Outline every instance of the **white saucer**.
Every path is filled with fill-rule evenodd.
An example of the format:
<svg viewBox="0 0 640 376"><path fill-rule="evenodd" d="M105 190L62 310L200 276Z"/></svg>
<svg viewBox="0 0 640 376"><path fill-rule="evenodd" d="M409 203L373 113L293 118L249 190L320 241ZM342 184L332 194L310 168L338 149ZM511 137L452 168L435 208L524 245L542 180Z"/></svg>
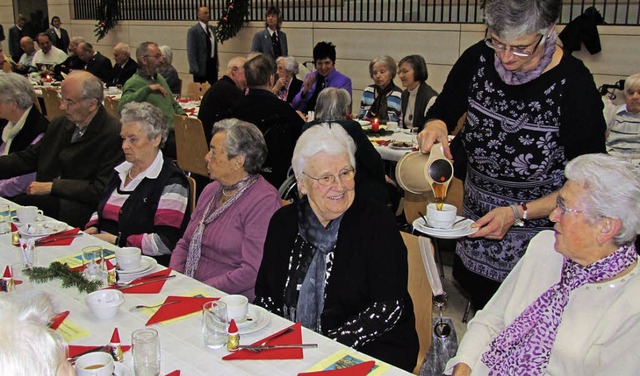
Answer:
<svg viewBox="0 0 640 376"><path fill-rule="evenodd" d="M40 222L36 222L26 223L17 229L21 235L27 237L39 237L51 235L66 231L69 227L66 223L55 221L44 221Z"/></svg>
<svg viewBox="0 0 640 376"><path fill-rule="evenodd" d="M413 150L414 147L417 147L417 145L407 146L399 147L401 146L394 146L390 144L389 145L388 147L391 149L398 150Z"/></svg>
<svg viewBox="0 0 640 376"><path fill-rule="evenodd" d="M450 229L438 229L426 226L422 218L419 218L413 221L413 228L422 233L436 238L445 239L455 239L467 236L473 234L479 230L479 228L472 228L471 225L475 222L469 219L463 221L457 224ZM456 221L464 218L459 216L458 216Z"/></svg>
<svg viewBox="0 0 640 376"><path fill-rule="evenodd" d="M118 273L124 275L140 274L153 269L157 265L157 261L154 258L147 256L142 255L141 260L139 267L131 270L118 270Z"/></svg>
<svg viewBox="0 0 640 376"><path fill-rule="evenodd" d="M133 372L130 368L123 364L118 362L114 362L114 367L115 365L114 372L114 376L133 376Z"/></svg>
<svg viewBox="0 0 640 376"><path fill-rule="evenodd" d="M362 127L369 126L371 125L371 122L366 120L356 120Z"/></svg>
<svg viewBox="0 0 640 376"><path fill-rule="evenodd" d="M255 306L250 304L248 307L248 311L247 316L245 319L236 322L240 335L255 332L262 329L268 325L270 320L270 315L268 311L261 307ZM226 332L226 325L220 321L216 319L215 322L217 331Z"/></svg>

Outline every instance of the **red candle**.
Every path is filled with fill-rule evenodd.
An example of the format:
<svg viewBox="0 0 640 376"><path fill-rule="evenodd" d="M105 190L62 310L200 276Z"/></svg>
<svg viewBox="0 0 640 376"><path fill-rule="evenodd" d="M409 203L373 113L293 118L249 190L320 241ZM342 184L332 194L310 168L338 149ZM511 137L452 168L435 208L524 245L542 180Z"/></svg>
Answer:
<svg viewBox="0 0 640 376"><path fill-rule="evenodd" d="M379 130L379 126L380 124L378 118L374 118L371 124L372 126L372 131L374 132L378 132Z"/></svg>

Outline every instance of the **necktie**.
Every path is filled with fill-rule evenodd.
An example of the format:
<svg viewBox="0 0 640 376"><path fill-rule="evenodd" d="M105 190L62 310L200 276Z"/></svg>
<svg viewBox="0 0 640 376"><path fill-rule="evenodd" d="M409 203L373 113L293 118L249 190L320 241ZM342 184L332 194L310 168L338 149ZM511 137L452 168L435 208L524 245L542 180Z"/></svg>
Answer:
<svg viewBox="0 0 640 376"><path fill-rule="evenodd" d="M271 36L272 44L275 58L282 56L281 45L278 37L276 32L273 32Z"/></svg>

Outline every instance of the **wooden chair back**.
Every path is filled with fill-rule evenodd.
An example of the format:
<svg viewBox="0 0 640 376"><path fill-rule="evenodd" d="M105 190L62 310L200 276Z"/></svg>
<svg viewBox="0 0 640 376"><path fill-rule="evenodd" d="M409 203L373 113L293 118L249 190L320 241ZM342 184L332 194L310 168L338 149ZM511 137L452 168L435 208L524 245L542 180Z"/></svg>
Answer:
<svg viewBox="0 0 640 376"><path fill-rule="evenodd" d="M206 166L205 157L209 150L207 144L202 124L199 119L183 116L175 115L174 122L178 166L185 171L207 177L209 177Z"/></svg>
<svg viewBox="0 0 640 376"><path fill-rule="evenodd" d="M428 281L420 250L417 236L402 232L400 232L407 249L408 265L408 290L413 302L415 319L415 325L419 340L419 350L416 367L412 373L417 374L425 356L428 351L431 344L432 336L432 291Z"/></svg>
<svg viewBox="0 0 640 376"><path fill-rule="evenodd" d="M2 68L3 72L8 73L12 72L12 67L10 63L6 61L5 61Z"/></svg>
<svg viewBox="0 0 640 376"><path fill-rule="evenodd" d="M196 192L197 186L196 181L193 177L186 175L189 185L189 202L190 200L189 207L189 216L191 216L195 210L196 202Z"/></svg>
<svg viewBox="0 0 640 376"><path fill-rule="evenodd" d="M202 97L204 94L211 86L208 82L202 83L192 82L188 84L187 91L187 96L190 97Z"/></svg>
<svg viewBox="0 0 640 376"><path fill-rule="evenodd" d="M52 88L43 88L42 91L46 112L46 116L50 121L54 118L61 115L64 113L60 108L61 103L61 99L56 90Z"/></svg>
<svg viewBox="0 0 640 376"><path fill-rule="evenodd" d="M120 99L112 98L108 96L107 95L104 99L104 104L105 108L109 114L113 117L117 119L120 119L120 113L118 110Z"/></svg>
<svg viewBox="0 0 640 376"><path fill-rule="evenodd" d="M32 100L35 107L41 114L43 114L42 105L41 107L40 100L34 91L33 93Z"/></svg>

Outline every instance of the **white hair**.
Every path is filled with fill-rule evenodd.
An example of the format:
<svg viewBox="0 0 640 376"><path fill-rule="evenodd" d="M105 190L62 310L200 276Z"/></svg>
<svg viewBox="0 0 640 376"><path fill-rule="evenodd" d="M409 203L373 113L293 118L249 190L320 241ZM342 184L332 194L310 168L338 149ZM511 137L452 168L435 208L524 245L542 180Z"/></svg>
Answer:
<svg viewBox="0 0 640 376"><path fill-rule="evenodd" d="M334 156L344 153L348 155L352 167L356 168L355 156L356 146L351 136L349 136L342 126L336 123L323 123L312 126L299 137L294 150L292 160L292 167L295 175L298 180L302 179L303 172L306 167L308 162L312 157L321 152Z"/></svg>

